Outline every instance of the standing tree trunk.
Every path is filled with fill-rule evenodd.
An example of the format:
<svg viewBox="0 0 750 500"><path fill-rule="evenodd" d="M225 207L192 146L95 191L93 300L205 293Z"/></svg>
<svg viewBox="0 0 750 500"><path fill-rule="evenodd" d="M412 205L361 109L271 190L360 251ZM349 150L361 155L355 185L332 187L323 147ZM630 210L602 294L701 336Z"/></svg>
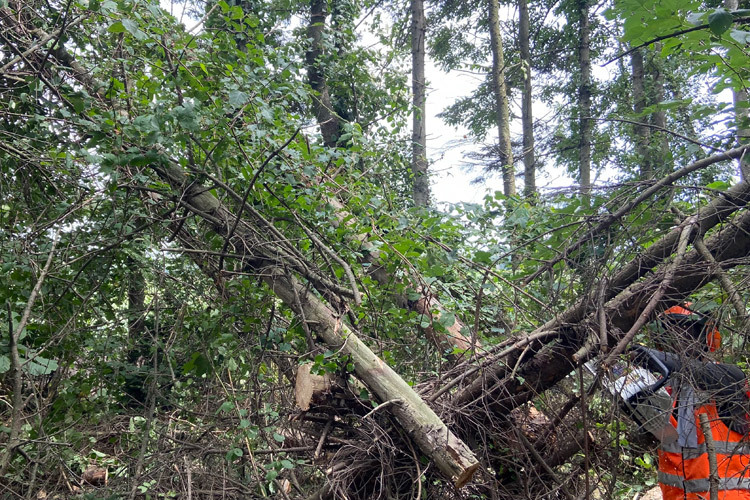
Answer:
<svg viewBox="0 0 750 500"><path fill-rule="evenodd" d="M499 141L499 159L503 176L504 195L513 197L516 193L513 155L510 137L510 118L509 107L505 77L505 66L502 40L499 23L499 7L498 0L489 0L489 20L492 54L493 58L492 75L492 82L494 90L496 107Z"/></svg>
<svg viewBox="0 0 750 500"><path fill-rule="evenodd" d="M664 109L658 109L651 115L650 120L655 129L652 133L653 140L652 165L660 166L663 170L653 175L662 175L672 170L672 168L667 166L667 161L670 156L668 137L665 131L667 127L666 112ZM646 65L650 83L652 87L650 94L651 99L648 101L647 105L659 104L665 100L665 82L663 65L656 57L650 57ZM658 53L661 49L661 44L658 43L654 45L654 53Z"/></svg>
<svg viewBox="0 0 750 500"><path fill-rule="evenodd" d="M323 53L325 23L327 15L327 0L311 0L310 5L311 10L310 21L308 28L308 34L310 41L310 46L306 54L307 71L310 85L318 93L314 100L314 108L317 121L319 123L324 144L328 147L336 147L340 133L340 122L338 116L334 113L330 96L330 92L326 82L325 74L320 59Z"/></svg>
<svg viewBox="0 0 750 500"><path fill-rule="evenodd" d="M582 201L585 205L589 205L590 201L591 181L591 154L592 132L591 107L591 72L590 49L590 28L588 0L579 0L579 60L581 80L579 90L579 172Z"/></svg>
<svg viewBox="0 0 750 500"><path fill-rule="evenodd" d="M735 117L735 123L739 145L747 144L750 140L750 127L748 109L748 94L743 82L743 87L733 89L733 102ZM750 159L747 155L743 155L739 160L739 165L740 175L743 180L750 180ZM739 0L725 0L724 5L727 10L732 11L739 9Z"/></svg>
<svg viewBox="0 0 750 500"><path fill-rule="evenodd" d="M748 94L745 88L733 91L733 101L735 116L735 120L737 131L737 138L740 146L750 142L750 124L748 123L750 119L748 112ZM740 175L743 180L750 180L750 158L747 154L739 159Z"/></svg>
<svg viewBox="0 0 750 500"><path fill-rule="evenodd" d="M633 108L636 115L640 115L646 107L646 101L644 79L644 67L643 52L639 49L631 53L632 83ZM641 163L641 171L643 179L649 179L653 177L653 165L649 154L650 132L649 128L645 125L635 125L635 147ZM636 121L641 122L645 119L641 116L637 116Z"/></svg>
<svg viewBox="0 0 750 500"><path fill-rule="evenodd" d="M528 197L536 193L535 170L535 163L532 108L532 90L530 44L530 26L528 6L527 0L519 0L519 47L524 80L522 96L522 122L523 144L524 178L524 194Z"/></svg>
<svg viewBox="0 0 750 500"><path fill-rule="evenodd" d="M428 206L430 199L429 179L427 175L428 163L426 153L426 124L425 107L426 103L425 84L425 38L426 26L423 0L411 0L411 34L412 66L412 87L413 97L412 104L413 112L412 151L411 170L413 181L413 201L416 206Z"/></svg>

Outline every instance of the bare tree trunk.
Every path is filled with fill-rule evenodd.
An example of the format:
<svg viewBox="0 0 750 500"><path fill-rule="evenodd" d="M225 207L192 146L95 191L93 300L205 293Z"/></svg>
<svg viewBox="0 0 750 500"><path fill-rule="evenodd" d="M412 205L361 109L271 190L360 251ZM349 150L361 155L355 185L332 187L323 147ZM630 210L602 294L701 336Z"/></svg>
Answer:
<svg viewBox="0 0 750 500"><path fill-rule="evenodd" d="M320 59L323 53L324 33L327 14L327 0L310 0L311 13L308 28L308 34L310 41L310 46L306 54L308 77L311 87L318 93L314 100L315 115L320 128L324 143L328 147L336 147L340 133L340 123L339 118L333 110L330 93Z"/></svg>
<svg viewBox="0 0 750 500"><path fill-rule="evenodd" d="M522 97L522 120L524 175L524 193L527 197L536 193L534 141L533 128L532 97L531 59L530 52L530 26L528 4L527 0L519 0L519 45L522 69L524 79Z"/></svg>
<svg viewBox="0 0 750 500"><path fill-rule="evenodd" d="M524 356L523 363L509 375L505 373L504 367L501 361L514 349L505 349L502 354L484 361L489 368L454 397L454 403L487 405L494 411L507 412L551 387L569 374L577 363L586 360L585 355L575 360L574 355L584 346L592 331L598 331L596 301L588 297L516 342L521 351L528 347L533 354ZM664 281L666 261L676 250L680 233L686 224L696 224L695 234L703 234L737 211L746 208L750 198L750 184L744 182L731 189L731 194L726 198L719 198L683 223L644 252L646 261L636 260L613 277L608 284L604 297L607 301L604 311L610 329L609 344L616 343L635 323L644 310L651 297ZM705 241L715 261L725 269L743 264L750 244L750 212L745 210ZM696 249L685 254L681 264L665 287L662 302L664 306L678 304L714 278L713 264L706 261ZM517 377L525 381L519 385ZM651 270L658 263L660 268Z"/></svg>
<svg viewBox="0 0 750 500"><path fill-rule="evenodd" d="M499 144L499 161L502 169L504 193L507 197L516 195L514 164L510 135L510 118L509 107L505 77L505 66L503 46L499 23L499 7L498 0L489 0L489 17L491 48L493 57L492 80L494 91L497 117Z"/></svg>
<svg viewBox="0 0 750 500"><path fill-rule="evenodd" d="M662 168L661 172L664 173L671 171L673 167L665 165L670 155L668 135L663 131L667 129L666 111L662 109L658 109L651 116L651 123L655 126L656 130L652 132L653 139L652 164ZM650 77L650 81L653 88L650 93L652 97L648 105L652 105L660 103L665 100L665 83L663 63L655 57L650 57L646 65L647 71ZM661 50L661 44L656 42L654 50L651 54L652 56Z"/></svg>
<svg viewBox="0 0 750 500"><path fill-rule="evenodd" d="M584 205L589 205L590 201L591 181L591 154L592 132L591 107L591 72L590 49L590 25L588 0L579 0L579 60L581 80L579 90L579 132L580 136L579 149L579 165L580 187Z"/></svg>
<svg viewBox="0 0 750 500"><path fill-rule="evenodd" d="M733 89L733 102L735 117L735 124L737 131L737 138L739 145L750 143L750 119L748 105L749 105L747 88L743 83L743 87L739 89ZM740 175L743 180L750 180L750 156L746 155L739 159L739 165ZM739 0L725 0L724 5L727 10L732 11L739 9Z"/></svg>
<svg viewBox="0 0 750 500"><path fill-rule="evenodd" d="M631 56L632 78L633 110L639 116L646 107L646 100L644 78L644 63L642 50L639 49L632 52ZM649 154L650 132L649 128L644 125L634 125L635 135L636 151L639 157L641 164L641 169L642 177L646 179L652 178L653 174L653 166ZM642 122L644 118L640 116L635 119Z"/></svg>
<svg viewBox="0 0 750 500"><path fill-rule="evenodd" d="M413 94L412 106L413 110L412 153L411 167L413 179L413 201L416 206L427 206L430 201L430 195L429 178L427 174L428 165L426 153L426 119L425 64L425 41L426 25L423 0L411 0L411 7L412 90Z"/></svg>

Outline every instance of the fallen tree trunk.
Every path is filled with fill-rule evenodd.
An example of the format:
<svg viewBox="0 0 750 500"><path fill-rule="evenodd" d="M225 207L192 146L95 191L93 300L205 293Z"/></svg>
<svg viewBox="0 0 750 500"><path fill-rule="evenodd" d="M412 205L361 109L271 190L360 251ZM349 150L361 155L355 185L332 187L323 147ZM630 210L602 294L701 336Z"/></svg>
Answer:
<svg viewBox="0 0 750 500"><path fill-rule="evenodd" d="M237 227L233 235L240 240L238 246L248 250L248 264L261 276L263 280L291 309L295 311L330 348L351 359L357 376L384 402L394 401L391 411L399 422L420 448L457 487L461 487L469 481L479 466L479 462L466 444L456 437L437 415L401 377L367 347L337 313L328 307L313 293L290 273L279 266L278 262L263 255L252 253L261 243L243 227ZM235 217L221 202L199 185L190 183L182 168L173 165L153 166L158 175L176 190L182 203L211 223L214 230L223 235L229 235Z"/></svg>
<svg viewBox="0 0 750 500"><path fill-rule="evenodd" d="M302 321L332 349L351 359L356 375L384 402L396 402L390 410L426 456L432 460L440 471L459 488L469 481L479 466L478 461L468 446L455 436L439 417L399 375L373 353L342 320L340 316L289 272L289 267L304 274L310 270L306 263L295 258L293 250L288 254L275 242L263 237L269 231L280 235L260 214L254 214L261 227L254 227L252 223L239 224L240 220L203 186L190 180L181 167L173 165L163 151L150 151L151 166L158 176L171 185L180 204L208 222L212 229L226 238L231 238L246 256L245 264L262 276L265 283L293 310L302 317ZM103 86L76 66L74 58L61 46L54 55L93 96ZM12 29L19 27L13 13L7 6L0 10L1 21ZM320 288L335 287L335 283L323 281L315 284ZM314 279L312 270L306 277ZM58 89L50 88L53 93Z"/></svg>
<svg viewBox="0 0 750 500"><path fill-rule="evenodd" d="M178 202L206 221L215 232L232 241L244 256L243 262L265 282L301 319L303 323L343 356L350 356L357 374L384 403L421 449L453 483L461 487L478 468L478 462L469 448L451 432L434 411L389 367L373 353L343 321L340 314L327 305L299 276L305 276L323 295L333 283L313 283L315 276L305 274L305 263L279 259L269 247L275 243L261 234L270 226L253 215L241 221L202 185L190 183L183 169L165 161L166 157L161 152L151 166L164 179L170 182ZM583 302L527 337L537 336L535 341L524 343L522 349L531 348L523 353L516 349L517 370L507 373L505 368L498 369L493 366L482 371L468 387L460 390L454 402L467 405L478 402L500 413L519 405L555 384L569 373L575 362L573 357L580 349L596 321L593 310L595 302ZM613 330L608 340L613 344L641 315L653 292L663 280L664 270L651 270L674 253L680 231L675 230L617 275L606 294L609 301L604 309ZM726 268L739 264L750 248L750 214L746 213L738 217L735 224L714 235L705 243L717 262ZM669 286L664 304L677 303L711 279L712 267L691 251ZM745 184L732 189L731 196L720 199L701 212L699 235L704 233L747 203L750 196L750 188ZM72 68L72 58L62 48L51 55ZM431 314L432 304L422 304L426 314ZM488 391L486 379L493 380L494 386ZM99 86L95 82L89 90L94 93ZM632 284L651 273L641 284ZM504 356L489 359L497 364Z"/></svg>
<svg viewBox="0 0 750 500"><path fill-rule="evenodd" d="M548 332L535 351L521 362L513 377L504 374L504 366L490 366L469 385L457 393L454 399L454 404L465 405L473 402L489 405L494 411L507 412L551 387L568 375L577 364L588 358L574 360L573 355L584 346L587 332L597 332L596 311L579 316L580 306L573 308L575 313L565 312L557 319L530 333L529 337ZM608 344L613 345L622 338L622 333L630 329L644 310L652 295L664 278L665 270L661 268L654 271L642 282L632 285L618 294L606 304L604 312L610 326ZM737 216L732 222L706 240L706 245L717 263L725 270L744 263L750 249L750 211L745 211ZM676 270L665 292L661 305L661 310L683 301L713 278L713 267L694 249L686 254L681 266ZM746 206L750 192L748 184L744 183L732 190L737 197L725 198L729 203L719 202L723 210L712 210L710 217L698 218L707 225L701 228L703 232L707 231L709 222L715 225L727 218L729 214ZM660 253L666 256L665 243L657 243ZM574 320L563 324L559 318L568 318ZM671 241L673 237L671 233L664 238ZM622 279L617 281L621 286L627 281ZM493 381L489 389L488 381Z"/></svg>

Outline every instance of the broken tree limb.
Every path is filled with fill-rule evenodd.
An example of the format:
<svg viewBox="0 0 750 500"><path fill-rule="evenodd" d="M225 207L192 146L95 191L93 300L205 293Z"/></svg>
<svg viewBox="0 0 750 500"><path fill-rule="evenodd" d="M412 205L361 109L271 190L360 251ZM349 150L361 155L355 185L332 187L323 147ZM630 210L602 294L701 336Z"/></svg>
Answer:
<svg viewBox="0 0 750 500"><path fill-rule="evenodd" d="M311 373L312 363L306 363L298 366L295 381L295 400L297 405L301 410L306 411L310 409L312 405L318 405L326 399L327 395L331 393L333 387L336 382L331 374L319 375Z"/></svg>
<svg viewBox="0 0 750 500"><path fill-rule="evenodd" d="M747 330L750 325L748 316L740 294L725 272L717 265L710 252L701 238L697 238L693 244L702 257L712 264L722 287L727 294L729 300L732 304L745 330Z"/></svg>
<svg viewBox="0 0 750 500"><path fill-rule="evenodd" d="M455 436L435 413L400 376L372 352L344 322L338 314L331 309L292 274L285 271L274 259L255 250L259 243L251 228L238 223L234 236L238 241L238 246L257 253L249 255L248 264L259 273L263 280L285 304L298 314L303 314L311 328L330 348L337 351L343 356L350 356L357 376L383 401L400 399L402 403L391 408L392 413L418 446L457 487L461 487L469 481L479 466L479 462L467 445ZM201 186L190 183L181 167L170 165L154 166L154 170L177 191L183 203L193 211L211 223L214 230L221 234L227 234L234 220L233 214L217 199Z"/></svg>
<svg viewBox="0 0 750 500"><path fill-rule="evenodd" d="M609 301L619 293L651 271L654 267L660 264L676 251L684 223L675 227L661 239L643 251L634 259L628 263L614 276L610 280L604 292L604 302ZM701 237L718 224L726 220L735 212L750 203L750 182L742 182L719 194L712 202L700 209L696 215L698 227L694 233L694 237ZM591 294L584 297L573 306L549 321L537 330L557 328L561 325L577 323L592 311L593 306L601 302Z"/></svg>
<svg viewBox="0 0 750 500"><path fill-rule="evenodd" d="M434 320L438 320L447 311L436 295L430 292L429 288L424 284L416 287L421 295L420 299L411 302L404 297L397 297L396 301L401 306L412 310L426 316L430 319L430 325L422 329L435 347L445 350L456 348L462 351L470 351L473 344L476 348L480 346L480 342L475 338L468 337L463 333L467 328L456 315L454 324L445 328L445 332L440 332L432 326ZM370 239L369 234L360 234L355 237L357 242L367 254L362 260L369 264L368 274L381 285L385 286L393 282L393 277L385 269L380 260L380 253ZM349 212L340 201L331 198L327 201L335 210L336 224L351 224L349 217Z"/></svg>
<svg viewBox="0 0 750 500"><path fill-rule="evenodd" d="M434 460L439 469L451 479L458 488L469 481L480 465L468 446L456 437L432 410L402 378L372 352L340 318L315 296L308 291L296 278L270 267L263 270L263 279L284 302L294 309L295 305L293 298L294 290L301 296L301 303L311 324L317 333L329 347L339 350L341 354L350 356L354 364L356 374L383 402L399 398L402 403L392 406L391 411L399 422L424 453Z"/></svg>
<svg viewBox="0 0 750 500"><path fill-rule="evenodd" d="M170 161L165 151L157 150L150 167L161 179L169 184L177 196L178 203L205 220L218 234L231 238L239 254L245 255L245 265L256 271L276 294L295 312L304 314L315 333L332 348L351 357L355 372L383 402L399 398L401 403L390 408L391 412L427 457L435 463L436 467L459 488L469 481L479 466L478 461L468 446L455 436L435 413L400 376L373 353L340 318L337 314L290 273L285 272L284 266L288 266L322 289L331 289L334 284L326 282L295 255L294 248L286 249L263 237L271 232L280 237L278 230L257 213L236 224L234 235L229 235L237 217L194 178L189 178L180 166ZM84 72L64 47L59 47L54 55L69 71L79 77L79 81L93 96L104 86ZM2 10L4 23L16 24L7 8Z"/></svg>
<svg viewBox="0 0 750 500"><path fill-rule="evenodd" d="M504 366L498 362L485 370L470 384L454 396L454 402L461 405L480 400L488 402L493 410L506 412L551 387L568 374L576 366L572 357L586 339L572 326L583 328L596 328L599 323L597 312L579 304L528 335L533 336L540 332L553 331L552 340L548 340L523 362L515 377L508 377ZM622 338L623 332L630 330L646 307L652 295L664 280L666 270L662 268L639 273L645 280L617 293L611 287L624 283L615 277L606 295L616 294L605 306L605 313L613 327L608 333L608 343L613 346ZM750 248L750 211L745 211L706 240L706 246L723 270L744 263ZM685 255L681 267L676 269L672 281L664 292L664 297L658 310L679 303L714 278L714 264L709 263L694 249ZM703 233L709 229L707 220L714 226L745 205L750 191L746 182L729 191L743 195L727 204L713 204L713 208L705 217L702 211L698 213L699 233ZM681 224L673 249L674 253L685 224ZM487 389L487 380L495 381L491 389ZM560 318L567 318L570 322L560 322ZM674 231L665 237L671 240ZM720 205L722 210L715 210Z"/></svg>
<svg viewBox="0 0 750 500"><path fill-rule="evenodd" d="M668 265L663 279L659 284L657 290L653 293L646 306L633 324L606 358L603 363L605 367L612 366L618 356L623 353L636 334L645 324L650 318L671 282L676 270L679 268L687 248L689 238L694 226L695 221L687 223L681 233L676 256L674 260ZM581 361L574 356L574 361Z"/></svg>

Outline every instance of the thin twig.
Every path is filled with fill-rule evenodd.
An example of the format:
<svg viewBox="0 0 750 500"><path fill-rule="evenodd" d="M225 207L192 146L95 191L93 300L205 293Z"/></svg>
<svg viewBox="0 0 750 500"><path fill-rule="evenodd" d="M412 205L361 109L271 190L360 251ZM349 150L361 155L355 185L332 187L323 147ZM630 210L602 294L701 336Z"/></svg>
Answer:
<svg viewBox="0 0 750 500"><path fill-rule="evenodd" d="M247 203L247 201L257 179L260 174L270 162L274 158L294 140L300 130L298 127L290 138L281 146L272 152L258 169L255 173L249 184L241 201L240 207L238 208L233 225L225 238L221 251L222 255L226 251L229 243L234 233L241 218L242 213ZM223 268L223 256L220 256L218 268L219 266L220 273ZM232 129L232 134L239 145L239 141ZM244 150L240 147L240 149L244 156ZM246 161L250 161L246 157Z"/></svg>
<svg viewBox="0 0 750 500"><path fill-rule="evenodd" d="M712 267L714 272L717 276L722 287L728 295L729 300L735 309L742 323L746 329L748 325L748 316L740 295L737 289L718 263L715 260L700 236L695 239L693 244L696 249L703 259L707 261Z"/></svg>
<svg viewBox="0 0 750 500"><path fill-rule="evenodd" d="M9 328L10 337L9 342L9 348L11 355L11 365L13 372L13 405L11 415L11 427L8 445L0 463L0 478L5 474L14 450L20 445L19 438L22 426L21 422L23 378L23 365L21 361L18 346L21 334L28 322L31 312L44 281L49 271L59 240L59 229L53 237L52 245L45 264L30 294L21 318L15 329L12 328L12 312L10 302L8 302Z"/></svg>
<svg viewBox="0 0 750 500"><path fill-rule="evenodd" d="M187 456L183 456L183 458L185 465L187 479L187 500L192 500L192 472L190 464Z"/></svg>
<svg viewBox="0 0 750 500"><path fill-rule="evenodd" d="M387 401L379 405L362 417L363 420L369 417L375 413L375 412L394 404L400 404L404 401L400 398L396 398Z"/></svg>
<svg viewBox="0 0 750 500"><path fill-rule="evenodd" d="M354 301L356 305L361 305L361 295L358 288L354 274L350 266L332 249L321 240L309 229L306 226L296 213L285 201L274 193L266 183L263 183L266 190L290 212L295 219L300 228L305 232L312 242L322 250L326 254L337 262L343 269L350 283Z"/></svg>
<svg viewBox="0 0 750 500"><path fill-rule="evenodd" d="M660 41L690 33L696 31L702 30L710 27L710 23L706 23L696 26L676 31L666 35L662 35L645 42L617 55L603 64L602 67L603 67L626 56L639 49ZM750 20L748 17L735 18L735 22L742 22Z"/></svg>
<svg viewBox="0 0 750 500"><path fill-rule="evenodd" d="M664 132L671 135L691 143L705 148L715 152L723 151L721 149L691 138L667 128L649 123L645 123L632 120L616 118L601 118L589 117L589 119L607 122L617 122L630 124L645 127Z"/></svg>
<svg viewBox="0 0 750 500"><path fill-rule="evenodd" d="M704 413L700 413L699 418L702 432L704 436L705 443L708 456L709 468L709 488L710 500L718 500L719 477L718 470L716 451L710 424L707 415Z"/></svg>
<svg viewBox="0 0 750 500"><path fill-rule="evenodd" d="M544 469L554 482L558 484L565 497L570 500L574 499L563 482L559 478L555 472L528 440L521 430L516 425L512 428L522 444L532 456L537 463Z"/></svg>
<svg viewBox="0 0 750 500"><path fill-rule="evenodd" d="M602 280L602 285L600 289L600 293L598 299L598 305L599 309L598 313L600 346L600 354L603 355L607 353L609 349L608 341L606 312L604 307L605 301L605 293L607 280Z"/></svg>
<svg viewBox="0 0 750 500"><path fill-rule="evenodd" d="M326 424L321 435L318 443L313 455L313 459L315 460L319 457L321 452L327 436L332 426L333 422L333 417L331 417Z"/></svg>
<svg viewBox="0 0 750 500"><path fill-rule="evenodd" d="M292 286L295 301L301 321L301 324L306 337L308 349L311 353L316 349L312 333L307 322L307 321L299 294L296 286ZM287 268L284 269L287 279L291 280L291 276Z"/></svg>

